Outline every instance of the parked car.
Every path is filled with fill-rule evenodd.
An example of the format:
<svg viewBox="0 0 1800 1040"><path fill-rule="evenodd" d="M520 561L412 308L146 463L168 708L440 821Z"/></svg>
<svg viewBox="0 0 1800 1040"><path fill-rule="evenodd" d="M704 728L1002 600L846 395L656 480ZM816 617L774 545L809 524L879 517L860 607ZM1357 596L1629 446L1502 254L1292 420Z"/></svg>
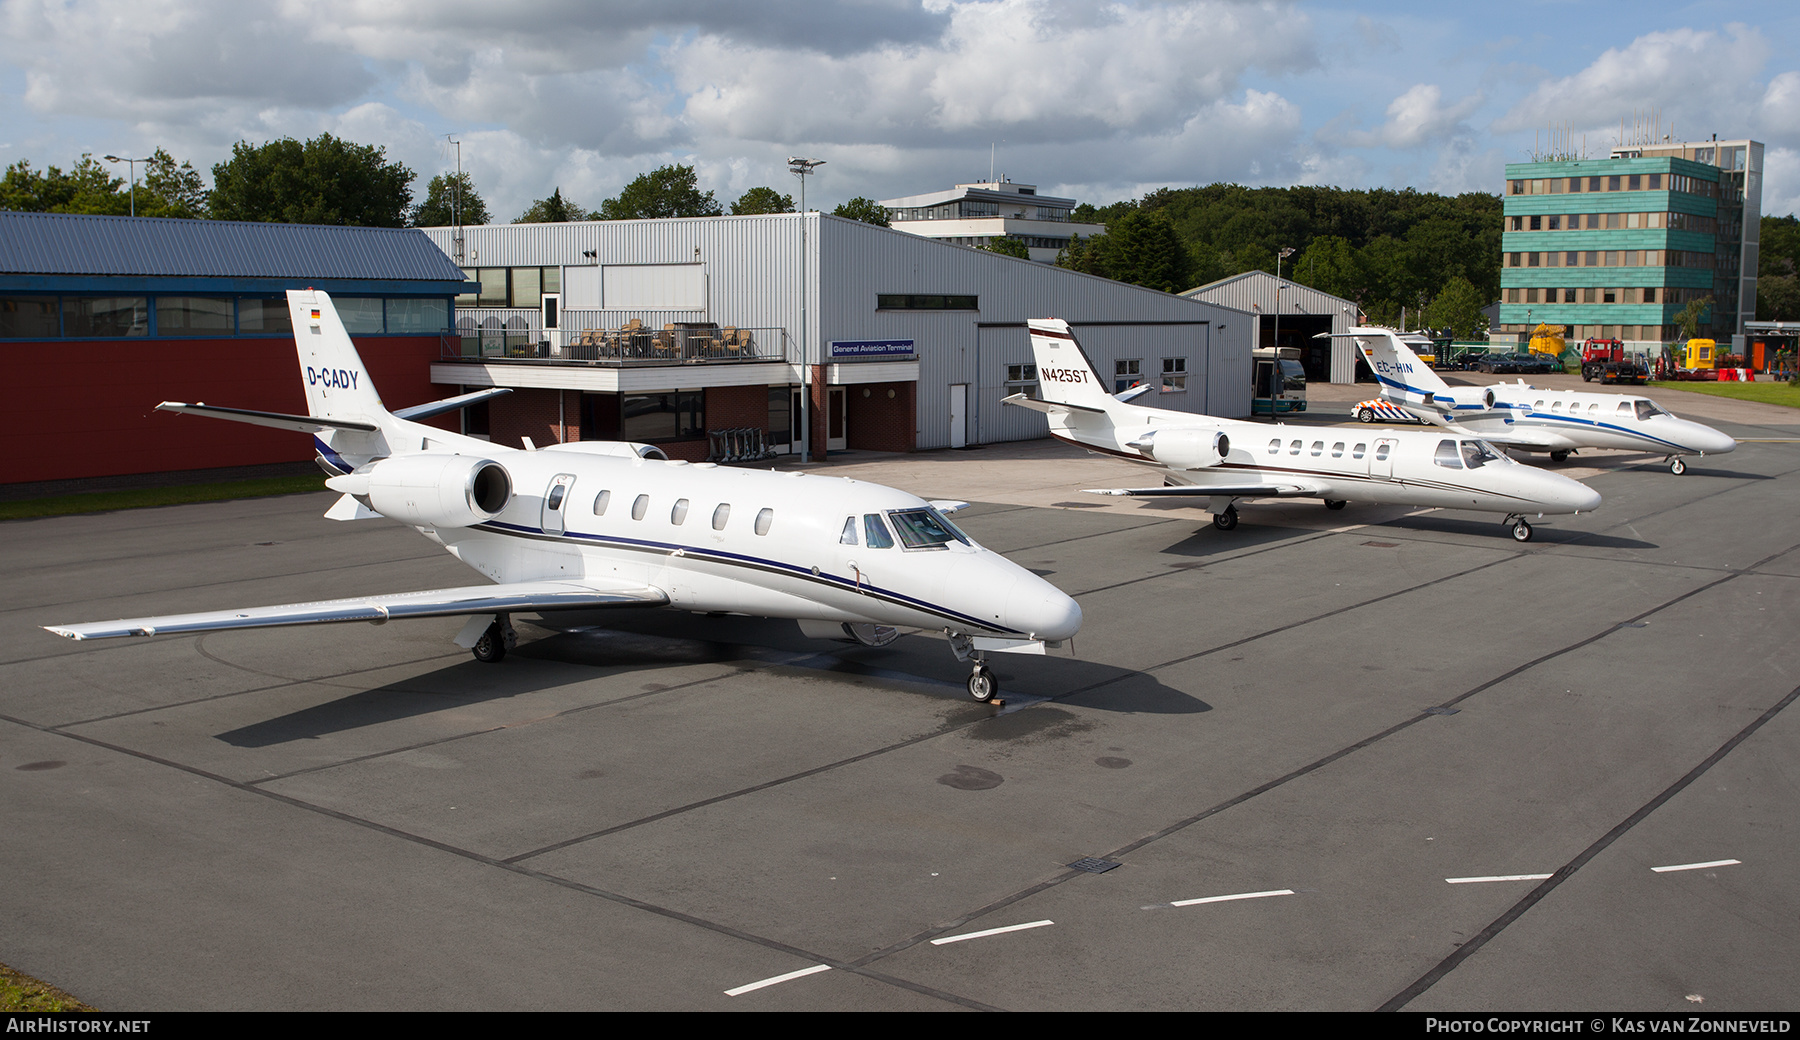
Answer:
<svg viewBox="0 0 1800 1040"><path fill-rule="evenodd" d="M1518 365L1517 356L1509 353L1488 353L1472 358L1471 367L1475 370L1490 374L1510 374L1518 371Z"/></svg>

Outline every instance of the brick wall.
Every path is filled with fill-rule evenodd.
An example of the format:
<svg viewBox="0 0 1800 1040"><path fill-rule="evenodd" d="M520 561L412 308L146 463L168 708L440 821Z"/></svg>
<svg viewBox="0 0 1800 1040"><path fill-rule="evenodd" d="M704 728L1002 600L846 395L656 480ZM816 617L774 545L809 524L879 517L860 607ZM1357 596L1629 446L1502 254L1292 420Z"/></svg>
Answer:
<svg viewBox="0 0 1800 1040"><path fill-rule="evenodd" d="M847 446L851 449L891 452L910 452L916 449L916 382L894 382L848 386L847 391Z"/></svg>
<svg viewBox="0 0 1800 1040"><path fill-rule="evenodd" d="M512 447L523 447L523 438L528 437L539 447L580 439L580 392L534 388L521 388L489 402L489 434L492 442Z"/></svg>

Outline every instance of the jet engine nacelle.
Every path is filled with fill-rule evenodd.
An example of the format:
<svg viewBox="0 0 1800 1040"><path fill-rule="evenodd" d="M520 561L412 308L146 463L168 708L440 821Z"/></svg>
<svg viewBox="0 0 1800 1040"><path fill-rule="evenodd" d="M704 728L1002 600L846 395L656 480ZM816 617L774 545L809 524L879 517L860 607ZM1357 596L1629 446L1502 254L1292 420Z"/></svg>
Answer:
<svg viewBox="0 0 1800 1040"><path fill-rule="evenodd" d="M328 486L355 495L380 514L410 525L449 528L465 527L491 520L506 507L514 491L508 470L493 460L461 455L424 453L388 458L375 463L363 471L328 481Z"/></svg>
<svg viewBox="0 0 1800 1040"><path fill-rule="evenodd" d="M1460 389L1436 394L1428 399L1427 404L1448 416L1455 408L1476 405L1487 411L1493 410L1496 399L1494 390L1490 387Z"/></svg>
<svg viewBox="0 0 1800 1040"><path fill-rule="evenodd" d="M1219 465L1230 451L1229 437L1222 430L1190 427L1152 430L1131 441L1130 445L1164 466L1180 469L1199 469Z"/></svg>

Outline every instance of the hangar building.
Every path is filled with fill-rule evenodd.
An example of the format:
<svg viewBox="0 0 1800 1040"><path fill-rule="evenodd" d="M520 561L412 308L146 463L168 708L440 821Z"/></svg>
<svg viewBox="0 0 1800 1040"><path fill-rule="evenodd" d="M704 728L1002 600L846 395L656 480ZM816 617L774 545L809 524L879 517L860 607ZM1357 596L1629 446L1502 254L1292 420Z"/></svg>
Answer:
<svg viewBox="0 0 1800 1040"><path fill-rule="evenodd" d="M1357 381L1358 366L1367 369L1350 339L1316 339L1320 333L1343 333L1357 323L1359 311L1355 303L1256 269L1182 292L1187 298L1250 311L1254 317L1256 344L1258 348L1297 347L1309 382L1351 383Z"/></svg>
<svg viewBox="0 0 1800 1040"><path fill-rule="evenodd" d="M384 398L397 406L448 396L430 385L430 365L440 354L463 275L421 232L410 230L11 212L0 212L0 341L8 351L12 448L0 463L0 485L306 461L314 456L307 438L288 431L155 412L161 401L203 402L290 413L306 411L284 291L311 286L331 292Z"/></svg>
<svg viewBox="0 0 1800 1040"><path fill-rule="evenodd" d="M459 255L477 291L457 300L458 341L431 369L431 382L468 388L511 386L516 392L465 413L468 430L507 443L619 438L656 443L676 459L730 459L796 452L808 443L801 416L810 416L812 455L843 449L905 451L1044 437L1043 415L1000 405L1003 396L1036 390L1036 374L1023 321L1042 316L1068 319L1103 375L1119 390L1145 380L1157 382L1156 406L1228 416L1249 415L1251 316L1236 310L832 216L812 213L472 227L425 229L446 255Z"/></svg>

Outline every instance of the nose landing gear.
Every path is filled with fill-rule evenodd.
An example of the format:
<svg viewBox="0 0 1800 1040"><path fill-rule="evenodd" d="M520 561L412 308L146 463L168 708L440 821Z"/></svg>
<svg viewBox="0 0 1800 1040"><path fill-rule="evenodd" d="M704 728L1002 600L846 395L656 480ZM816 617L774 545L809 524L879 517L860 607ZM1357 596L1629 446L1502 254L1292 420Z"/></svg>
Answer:
<svg viewBox="0 0 1800 1040"><path fill-rule="evenodd" d="M1516 514L1508 516L1502 523L1512 525L1512 535L1517 542L1529 542L1533 535L1533 529L1523 516Z"/></svg>

